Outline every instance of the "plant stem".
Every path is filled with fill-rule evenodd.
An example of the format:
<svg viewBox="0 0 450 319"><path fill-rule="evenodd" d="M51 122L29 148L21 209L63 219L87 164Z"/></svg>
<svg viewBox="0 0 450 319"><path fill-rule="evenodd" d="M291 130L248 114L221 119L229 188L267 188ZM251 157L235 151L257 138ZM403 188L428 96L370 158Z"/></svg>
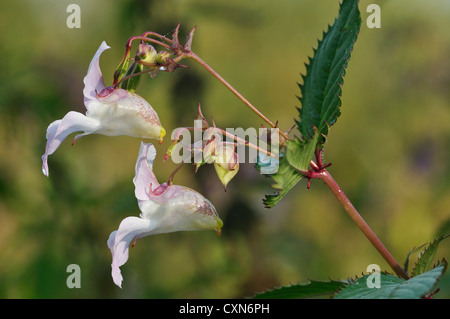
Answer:
<svg viewBox="0 0 450 319"><path fill-rule="evenodd" d="M169 186L172 185L173 179L175 175L179 170L185 163L182 163L178 165L171 174L168 179L168 182L167 183Z"/></svg>
<svg viewBox="0 0 450 319"><path fill-rule="evenodd" d="M155 70L149 69L146 70L134 73L130 75L124 77L114 83L113 82L113 86L117 88L122 82L133 77L137 76L154 71Z"/></svg>
<svg viewBox="0 0 450 319"><path fill-rule="evenodd" d="M340 203L352 219L372 244L378 251L399 277L408 280L409 276L389 252L371 229L358 212L347 197L342 190L329 173L329 172L323 169L315 176L325 182L325 183L331 190Z"/></svg>
<svg viewBox="0 0 450 319"><path fill-rule="evenodd" d="M155 32L149 31L142 33L142 37L146 37L153 36L159 38L164 41L169 42L171 44L172 44L172 40Z"/></svg>
<svg viewBox="0 0 450 319"><path fill-rule="evenodd" d="M146 42L151 42L166 48L166 49L171 50L172 50L171 46L167 45L167 44L155 39L144 36L135 36L128 39L126 46L127 49L131 48L131 43L135 40L140 40Z"/></svg>
<svg viewBox="0 0 450 319"><path fill-rule="evenodd" d="M241 94L230 84L212 68L192 51L187 52L189 53L184 53L183 57L187 57L191 58L197 62L215 77L226 87L244 103L248 107L263 120L273 128L277 126L254 106ZM289 139L286 133L281 130L280 129L280 133L284 138Z"/></svg>

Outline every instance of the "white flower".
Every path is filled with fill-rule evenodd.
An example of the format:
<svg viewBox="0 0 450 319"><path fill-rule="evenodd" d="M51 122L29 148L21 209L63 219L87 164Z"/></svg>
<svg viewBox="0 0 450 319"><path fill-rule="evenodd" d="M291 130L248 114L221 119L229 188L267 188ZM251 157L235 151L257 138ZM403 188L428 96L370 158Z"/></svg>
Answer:
<svg viewBox="0 0 450 319"><path fill-rule="evenodd" d="M177 185L159 184L152 170L153 162L156 156L156 150L152 144L141 143L140 150L136 165L136 174L133 180L135 187L135 195L138 200L138 204L141 211L140 217L127 217L120 224L118 230L112 232L107 242L112 254L112 275L114 283L120 287L123 279L119 268L128 261L129 247L133 240L133 246L137 239L147 236L157 234L181 231L208 230L216 230L219 236L223 224L211 202L194 190Z"/></svg>
<svg viewBox="0 0 450 319"><path fill-rule="evenodd" d="M102 52L110 48L104 41L100 46L93 58L90 64L87 75L84 79L85 86L83 91L85 106L87 110L86 115L72 111L66 114L63 119L55 121L48 126L47 133L47 141L45 153L42 157L43 164L42 166L43 172L47 177L49 173L47 160L48 156L55 152L68 135L75 132L84 131L84 133L76 135L74 141L85 135L92 134L101 134L109 136L127 135L134 137L160 139L165 136L165 131L161 124L157 114L148 102L138 95L122 89L105 86L99 64L99 59Z"/></svg>

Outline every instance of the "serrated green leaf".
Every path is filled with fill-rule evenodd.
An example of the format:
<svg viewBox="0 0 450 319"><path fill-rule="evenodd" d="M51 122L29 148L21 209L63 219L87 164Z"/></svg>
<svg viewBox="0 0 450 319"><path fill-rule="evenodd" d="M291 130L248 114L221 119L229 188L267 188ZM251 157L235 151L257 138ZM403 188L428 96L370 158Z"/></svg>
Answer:
<svg viewBox="0 0 450 319"><path fill-rule="evenodd" d="M318 139L319 135L319 132L316 132L314 136L310 141L306 142L298 140L288 142L286 148L286 158L289 164L298 170L303 171L307 171L310 165L310 163L316 149Z"/></svg>
<svg viewBox="0 0 450 319"><path fill-rule="evenodd" d="M344 286L344 288L334 295L334 299L419 299L432 293L441 277L445 273L447 266L447 262L443 261L435 268L427 272L407 280L402 279L389 274L384 273L367 275ZM371 276L380 275L380 288L373 287L369 288L367 281Z"/></svg>
<svg viewBox="0 0 450 319"><path fill-rule="evenodd" d="M263 201L266 208L270 208L275 206L288 192L291 188L295 186L303 177L303 175L295 170L288 162L285 155L280 158L278 171L275 174L271 175L272 179L276 182L272 186L272 188L280 190L275 193L270 195L266 195Z"/></svg>
<svg viewBox="0 0 450 319"><path fill-rule="evenodd" d="M447 267L447 263L448 262L444 261L434 268L427 272L421 274L406 281L400 285L395 289L390 296L390 298L399 299L418 299L423 297L431 293L435 288L438 282L442 276L445 272Z"/></svg>
<svg viewBox="0 0 450 319"><path fill-rule="evenodd" d="M268 290L260 293L257 293L251 298L256 299L293 299L308 298L324 296L331 296L338 289L342 287L347 282L341 281L313 281L303 284L298 284L286 286L277 287L272 290Z"/></svg>
<svg viewBox="0 0 450 319"><path fill-rule="evenodd" d="M429 269L433 262L433 259L435 255L438 248L440 242L444 239L450 236L450 235L444 235L437 238L432 242L429 245L419 256L414 268L412 272L412 277L414 277L426 272Z"/></svg>
<svg viewBox="0 0 450 319"><path fill-rule="evenodd" d="M271 195L267 195L263 201L266 208L270 208L276 205L288 192L291 189L303 178L303 175L296 170L307 171L316 147L319 134L317 131L314 138L307 142L296 140L287 140L286 147L283 156L280 160L278 170L275 174L271 175L275 182L272 186L272 188L280 190L276 193Z"/></svg>
<svg viewBox="0 0 450 319"><path fill-rule="evenodd" d="M405 260L404 267L405 272L408 273L409 261L410 258L412 254L416 253L426 245L426 243L423 244L417 247L410 249Z"/></svg>
<svg viewBox="0 0 450 319"><path fill-rule="evenodd" d="M302 108L298 108L300 115L300 121L297 121L298 128L305 139L310 140L314 135L314 129L317 128L322 135L318 143L323 144L328 133L328 127L333 125L336 121L340 114L342 87L344 78L353 47L357 39L361 23L361 19L357 0L343 0L340 7L339 15L333 24L323 36L322 40L318 42L318 47L314 51L314 55L306 66L306 76L303 76L303 84L298 83L301 91L300 103Z"/></svg>
<svg viewBox="0 0 450 319"><path fill-rule="evenodd" d="M335 299L386 299L393 290L396 287L405 281L405 280L395 276L388 274L380 273L380 288L368 288L367 281L371 275L366 275L361 278L357 279L346 285L338 292L334 296Z"/></svg>

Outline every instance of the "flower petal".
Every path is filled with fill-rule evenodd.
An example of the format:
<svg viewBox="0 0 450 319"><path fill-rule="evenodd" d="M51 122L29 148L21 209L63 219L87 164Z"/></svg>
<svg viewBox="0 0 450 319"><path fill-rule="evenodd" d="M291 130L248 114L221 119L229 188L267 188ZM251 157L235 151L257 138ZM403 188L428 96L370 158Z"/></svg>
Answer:
<svg viewBox="0 0 450 319"><path fill-rule="evenodd" d="M139 153L136 164L135 169L135 176L133 180L135 187L135 195L138 201L149 200L151 196L150 192L150 188L155 189L160 185L155 175L152 170L154 161L156 157L156 150L154 146L149 143L145 143L141 142Z"/></svg>
<svg viewBox="0 0 450 319"><path fill-rule="evenodd" d="M65 139L69 134L79 131L83 131L86 133L75 136L75 140L82 136L94 132L100 125L99 121L89 118L78 112L71 111L65 115L63 119L52 122L48 127L46 136L47 138L47 142L45 152L42 158L43 164L42 166L43 172L47 177L49 173L47 160L48 156L55 152L58 147Z"/></svg>
<svg viewBox="0 0 450 319"><path fill-rule="evenodd" d="M118 230L112 232L107 242L108 247L111 251L112 257L112 276L115 284L120 287L123 279L119 267L127 262L129 255L129 247L134 238L140 234L150 233L153 228L151 220L135 217L126 217L120 224Z"/></svg>
<svg viewBox="0 0 450 319"><path fill-rule="evenodd" d="M159 225L153 230L152 234L158 234L182 231L218 230L223 226L215 208L209 200L199 193L189 188L177 185L166 186L166 190L159 195L153 194L151 200L142 201L139 205L141 212L141 218L153 221L154 225ZM146 236L144 235L138 238Z"/></svg>
<svg viewBox="0 0 450 319"><path fill-rule="evenodd" d="M106 50L110 48L107 44L103 41L94 56L90 64L87 74L84 79L85 86L83 91L85 103L87 108L88 101L96 98L96 90L99 94L105 87L101 70L99 64L99 59L101 54Z"/></svg>
<svg viewBox="0 0 450 319"><path fill-rule="evenodd" d="M132 241L149 235L182 231L207 230L215 230L220 235L223 224L211 202L199 193L191 189L177 185L159 184L152 170L153 163L156 156L156 151L153 144L141 143L136 165L136 175L133 180L136 187L135 191L141 212L140 217L127 217L121 223L117 231L112 232L107 242L112 254L112 276L115 283L120 287L123 279L119 268L128 260L129 246Z"/></svg>
<svg viewBox="0 0 450 319"><path fill-rule="evenodd" d="M116 89L109 87L98 93L96 99L89 100L86 105L87 110L86 116L100 120L104 124L98 133L109 136L114 136L123 135L144 138L160 139L165 135L165 131L162 126L156 111L152 107L145 99L138 95L127 91L123 89Z"/></svg>
<svg viewBox="0 0 450 319"><path fill-rule="evenodd" d="M141 201L140 209L142 209L141 218L135 217L127 217L120 224L118 230L112 232L107 242L112 255L111 272L114 283L121 288L123 278L119 268L126 263L129 257L129 245L139 239L150 235L182 231L207 230L216 230L217 234L220 235L223 224L214 207L209 201L200 194L190 189L176 185L167 187L167 191L161 197L155 196L158 200L151 200Z"/></svg>

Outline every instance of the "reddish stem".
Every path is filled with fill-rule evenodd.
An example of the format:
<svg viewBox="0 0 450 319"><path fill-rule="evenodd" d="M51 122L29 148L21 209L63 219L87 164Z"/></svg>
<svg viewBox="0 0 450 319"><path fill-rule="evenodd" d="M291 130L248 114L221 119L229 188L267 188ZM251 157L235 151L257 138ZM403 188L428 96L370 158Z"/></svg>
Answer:
<svg viewBox="0 0 450 319"><path fill-rule="evenodd" d="M151 42L164 47L169 50L172 50L171 46L167 45L167 44L157 40L143 36L136 36L129 38L126 45L127 50L131 48L131 45L134 40L140 40L146 42Z"/></svg>
<svg viewBox="0 0 450 319"><path fill-rule="evenodd" d="M238 91L204 61L201 58L191 51L190 51L183 54L183 57L191 58L197 62L215 77L227 88L235 95L248 107L263 120L273 128L276 128L277 125L275 124L269 119L252 104ZM281 130L280 129L280 133L285 139L289 139L286 133Z"/></svg>
<svg viewBox="0 0 450 319"><path fill-rule="evenodd" d="M149 31L146 32L141 35L144 37L153 36L159 38L164 41L168 42L172 44L172 40L166 37L155 32Z"/></svg>
<svg viewBox="0 0 450 319"><path fill-rule="evenodd" d="M250 148L252 148L268 156L272 157L279 160L279 156L254 144L228 132L227 131L217 127L213 128L218 131L222 134L233 139L234 140L239 144L236 145L244 145ZM203 131L203 129L202 128L190 127L184 127L184 129L192 131L199 130Z"/></svg>
<svg viewBox="0 0 450 319"><path fill-rule="evenodd" d="M348 214L358 227L383 257L399 277L408 280L409 276L385 247L361 216L336 182L326 169L321 169L320 172L311 172L309 179L316 178L323 180L327 186L328 186L344 209L345 209Z"/></svg>

